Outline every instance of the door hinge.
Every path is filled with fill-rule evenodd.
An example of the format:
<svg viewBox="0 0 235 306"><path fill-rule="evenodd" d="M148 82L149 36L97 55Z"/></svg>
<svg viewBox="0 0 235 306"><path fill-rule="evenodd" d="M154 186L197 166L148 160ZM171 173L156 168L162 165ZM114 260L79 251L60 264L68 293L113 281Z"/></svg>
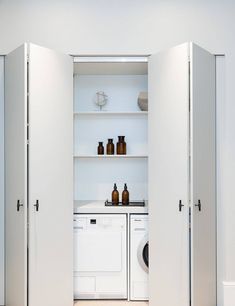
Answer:
<svg viewBox="0 0 235 306"><path fill-rule="evenodd" d="M27 146L29 143L29 123L27 123Z"/></svg>
<svg viewBox="0 0 235 306"><path fill-rule="evenodd" d="M191 110L191 89L190 91L191 87L190 89L191 83L191 72L190 63L190 59L188 62L188 68L189 82L188 87L189 85L189 100L188 98L189 102L189 114Z"/></svg>
<svg viewBox="0 0 235 306"><path fill-rule="evenodd" d="M191 230L191 207L189 207L189 230Z"/></svg>

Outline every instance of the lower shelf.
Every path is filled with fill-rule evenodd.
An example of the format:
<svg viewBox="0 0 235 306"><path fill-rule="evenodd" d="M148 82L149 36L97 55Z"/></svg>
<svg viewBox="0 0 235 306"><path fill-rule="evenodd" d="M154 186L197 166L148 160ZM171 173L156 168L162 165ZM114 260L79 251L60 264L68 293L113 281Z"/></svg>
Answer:
<svg viewBox="0 0 235 306"><path fill-rule="evenodd" d="M115 155L117 154L113 155L83 155L77 154L79 155L74 155L74 158L101 158L99 159L108 158L148 158L148 155L142 154L144 155L133 155L135 154L129 155Z"/></svg>
<svg viewBox="0 0 235 306"><path fill-rule="evenodd" d="M148 304L147 300L142 302L140 301L134 302L136 301L118 300L101 300L103 301L97 300L75 300L74 302L74 306L111 306L147 306Z"/></svg>

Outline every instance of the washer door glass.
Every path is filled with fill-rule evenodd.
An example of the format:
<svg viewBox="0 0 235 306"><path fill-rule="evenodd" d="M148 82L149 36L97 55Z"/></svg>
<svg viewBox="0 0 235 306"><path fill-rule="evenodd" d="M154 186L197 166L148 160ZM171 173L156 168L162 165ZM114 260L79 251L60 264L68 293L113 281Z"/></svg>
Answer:
<svg viewBox="0 0 235 306"><path fill-rule="evenodd" d="M147 234L141 241L138 248L137 255L139 263L142 268L145 272L148 272L149 261L148 250L148 239Z"/></svg>
<svg viewBox="0 0 235 306"><path fill-rule="evenodd" d="M148 242L147 242L144 247L143 250L142 257L143 255L143 260L146 266L148 267L149 265L149 254L148 256L149 252L149 246Z"/></svg>

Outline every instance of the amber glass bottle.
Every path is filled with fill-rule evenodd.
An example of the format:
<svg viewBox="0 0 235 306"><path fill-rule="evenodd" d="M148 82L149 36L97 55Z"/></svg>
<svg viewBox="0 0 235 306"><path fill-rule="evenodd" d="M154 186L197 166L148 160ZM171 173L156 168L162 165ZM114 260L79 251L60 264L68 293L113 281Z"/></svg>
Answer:
<svg viewBox="0 0 235 306"><path fill-rule="evenodd" d="M119 191L118 193L116 182L114 185L114 188L112 192L112 204L117 205L119 204Z"/></svg>
<svg viewBox="0 0 235 306"><path fill-rule="evenodd" d="M103 142L99 142L99 144L97 150L97 154L99 155L103 155L104 153L104 149Z"/></svg>
<svg viewBox="0 0 235 306"><path fill-rule="evenodd" d="M125 205L129 205L129 191L127 189L127 184L124 184L124 189L122 193L122 204Z"/></svg>
<svg viewBox="0 0 235 306"><path fill-rule="evenodd" d="M120 155L125 155L126 153L126 147L125 136L118 136L117 149L117 154Z"/></svg>
<svg viewBox="0 0 235 306"><path fill-rule="evenodd" d="M114 153L114 148L113 139L108 139L108 142L106 148L106 154L109 155L113 155Z"/></svg>

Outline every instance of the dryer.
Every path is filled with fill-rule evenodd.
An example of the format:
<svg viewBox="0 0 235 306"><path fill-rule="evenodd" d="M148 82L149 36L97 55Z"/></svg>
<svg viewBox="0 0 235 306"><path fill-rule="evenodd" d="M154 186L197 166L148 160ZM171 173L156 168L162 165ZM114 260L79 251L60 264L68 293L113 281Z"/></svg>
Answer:
<svg viewBox="0 0 235 306"><path fill-rule="evenodd" d="M148 215L131 215L130 218L130 300L148 300L148 262L149 264L148 257L149 248L148 235Z"/></svg>
<svg viewBox="0 0 235 306"><path fill-rule="evenodd" d="M75 214L74 217L74 299L127 299L127 253L126 214Z"/></svg>

